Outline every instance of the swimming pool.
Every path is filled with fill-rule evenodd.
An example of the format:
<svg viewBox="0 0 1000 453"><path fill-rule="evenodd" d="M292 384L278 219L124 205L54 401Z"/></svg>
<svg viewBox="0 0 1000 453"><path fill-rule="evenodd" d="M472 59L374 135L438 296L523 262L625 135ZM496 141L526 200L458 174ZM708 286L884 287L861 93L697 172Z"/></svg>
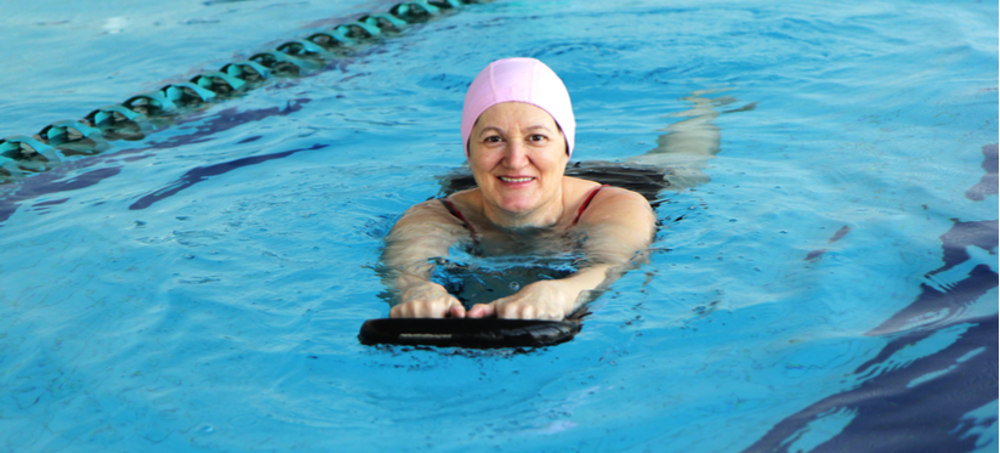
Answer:
<svg viewBox="0 0 1000 453"><path fill-rule="evenodd" d="M277 79L243 95L182 116L138 141L112 141L112 148L0 186L0 451L327 451L331 450L672 451L915 451L997 451L997 4L943 1L794 2L639 2L497 2L471 6L372 44L307 77ZM470 351L364 347L355 338L363 320L387 315L375 269L383 235L405 208L441 192L441 179L463 165L458 126L464 88L488 61L513 54L540 58L562 76L573 97L579 124L575 160L622 162L650 153L703 97L716 117L719 153L713 156L670 156L711 178L690 189L660 193L660 229L650 263L626 275L598 300L573 342L534 351ZM365 12L388 11L389 2L185 1L168 2L33 3L5 17L14 43L0 50L14 69L3 73L3 136L34 133L43 126L242 58Z"/></svg>

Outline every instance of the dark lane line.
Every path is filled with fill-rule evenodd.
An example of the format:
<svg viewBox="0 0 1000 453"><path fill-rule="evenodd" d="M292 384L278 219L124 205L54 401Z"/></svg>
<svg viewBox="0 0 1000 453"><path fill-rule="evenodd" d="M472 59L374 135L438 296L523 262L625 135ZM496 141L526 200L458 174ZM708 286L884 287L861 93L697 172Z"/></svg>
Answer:
<svg viewBox="0 0 1000 453"><path fill-rule="evenodd" d="M298 152L315 150L325 148L329 144L315 144L310 147L275 153L242 158L231 161L213 165L195 168L187 172L176 181L169 185L139 199L129 207L129 210L139 210L147 208L153 204L174 195L183 190L188 188L213 176L221 175L240 168L290 156Z"/></svg>

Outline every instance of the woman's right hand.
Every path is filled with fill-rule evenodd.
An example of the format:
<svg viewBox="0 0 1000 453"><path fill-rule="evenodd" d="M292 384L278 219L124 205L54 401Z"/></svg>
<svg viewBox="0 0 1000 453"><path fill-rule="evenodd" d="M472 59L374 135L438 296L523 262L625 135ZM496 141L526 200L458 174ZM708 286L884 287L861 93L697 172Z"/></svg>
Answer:
<svg viewBox="0 0 1000 453"><path fill-rule="evenodd" d="M448 293L444 287L438 284L427 281L415 284L405 289L401 295L402 302L390 309L390 318L442 318L446 317L461 318L466 317L466 310L459 300Z"/></svg>

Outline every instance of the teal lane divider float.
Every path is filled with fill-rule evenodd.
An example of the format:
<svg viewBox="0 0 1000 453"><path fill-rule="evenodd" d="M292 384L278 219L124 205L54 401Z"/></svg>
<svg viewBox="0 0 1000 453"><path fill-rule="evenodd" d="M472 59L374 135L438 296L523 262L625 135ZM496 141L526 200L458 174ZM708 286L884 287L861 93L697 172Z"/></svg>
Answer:
<svg viewBox="0 0 1000 453"><path fill-rule="evenodd" d="M50 170L72 156L99 154L111 148L109 140L140 140L153 130L153 124L162 129L180 115L207 103L220 102L260 86L271 77L296 76L321 69L326 62L346 50L371 40L402 31L410 24L425 22L448 10L475 3L484 3L490 0L417 0L395 4L388 12L365 15L355 21L341 24L329 30L280 44L275 49L256 53L246 60L227 64L219 70L196 75L187 82L169 84L155 91L137 94L120 103L95 109L80 120L63 120L52 123L33 136L15 135L0 139L0 184L17 180L29 174Z"/></svg>

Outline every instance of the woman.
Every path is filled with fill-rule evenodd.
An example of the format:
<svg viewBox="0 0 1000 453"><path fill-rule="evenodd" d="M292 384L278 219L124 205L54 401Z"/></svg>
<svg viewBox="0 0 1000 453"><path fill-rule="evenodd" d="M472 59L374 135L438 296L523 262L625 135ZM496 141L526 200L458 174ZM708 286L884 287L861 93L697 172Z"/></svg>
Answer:
<svg viewBox="0 0 1000 453"><path fill-rule="evenodd" d="M601 288L622 273L649 245L655 229L655 217L645 197L633 192L563 175L574 147L575 122L568 92L559 77L539 60L513 57L493 62L474 79L465 98L461 127L463 142L477 187L442 199L426 201L409 209L389 233L382 261L394 271L391 279L400 301L390 312L391 317L487 317L561 320L587 302L589 292ZM447 256L451 247L460 242L472 243L485 256L528 252L545 254L575 244L585 256L585 265L566 278L538 281L524 286L515 294L466 309L456 297L430 279L434 266L432 259Z"/></svg>

